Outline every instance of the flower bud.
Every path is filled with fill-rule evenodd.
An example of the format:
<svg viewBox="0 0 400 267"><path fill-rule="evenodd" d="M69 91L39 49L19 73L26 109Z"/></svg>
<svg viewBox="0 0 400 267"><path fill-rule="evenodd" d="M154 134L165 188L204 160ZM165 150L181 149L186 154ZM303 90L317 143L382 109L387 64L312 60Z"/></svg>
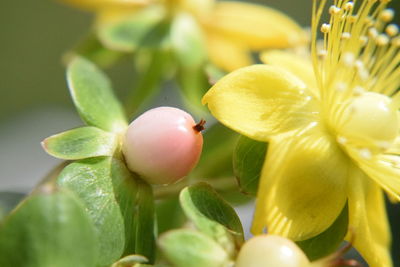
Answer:
<svg viewBox="0 0 400 267"><path fill-rule="evenodd" d="M260 235L252 238L245 243L238 254L237 261L234 267L253 267L268 266L291 267L306 267L311 265L309 261L303 252L295 243L288 239L274 235Z"/></svg>
<svg viewBox="0 0 400 267"><path fill-rule="evenodd" d="M131 123L126 131L125 138L122 148L129 169L134 172L140 175L143 179L152 184L168 184L176 182L188 174L196 164L202 151L203 138L201 132L203 128L204 120L197 125L191 116L182 110L170 107L158 107L145 112Z"/></svg>

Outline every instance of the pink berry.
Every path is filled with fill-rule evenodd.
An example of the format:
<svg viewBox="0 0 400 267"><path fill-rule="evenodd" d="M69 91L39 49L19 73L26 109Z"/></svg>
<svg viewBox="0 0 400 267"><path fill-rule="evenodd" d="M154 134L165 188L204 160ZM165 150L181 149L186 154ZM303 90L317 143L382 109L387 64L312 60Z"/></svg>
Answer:
<svg viewBox="0 0 400 267"><path fill-rule="evenodd" d="M176 108L168 107L159 107L150 110L144 113L132 122L127 129L123 146L123 152L129 169L138 174L146 181L153 184L168 184L176 182L188 174L196 164L202 151L203 138L201 132L203 128L204 120L197 125L191 116L184 111Z"/></svg>

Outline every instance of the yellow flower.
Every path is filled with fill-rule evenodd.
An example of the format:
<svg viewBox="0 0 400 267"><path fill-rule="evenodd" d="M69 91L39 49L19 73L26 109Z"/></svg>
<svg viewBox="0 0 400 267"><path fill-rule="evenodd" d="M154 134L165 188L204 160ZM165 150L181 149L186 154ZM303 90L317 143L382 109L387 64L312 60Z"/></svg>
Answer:
<svg viewBox="0 0 400 267"><path fill-rule="evenodd" d="M349 207L349 231L347 239L354 235L354 245L372 267L386 267L392 265L388 251L390 244L390 233L384 204L383 189L392 200L400 200L400 93L398 89L400 85L400 39L397 26L391 23L393 10L385 9L388 1L366 0L357 2L358 8L350 0L339 0L329 7L330 18L327 23L321 24L320 19L327 1L323 0L318 3L314 0L312 27L311 61L284 52L274 51L262 55L269 65L256 65L240 69L226 76L210 89L203 99L215 117L229 127L251 138L270 143L260 181L252 232L259 234L267 228L269 233L282 235L295 240L306 240L323 232L334 222L347 202ZM320 30L323 35L323 42L317 42L317 35Z"/></svg>
<svg viewBox="0 0 400 267"><path fill-rule="evenodd" d="M229 71L252 64L250 52L268 48L286 48L305 44L307 40L306 34L295 22L285 15L273 9L253 4L231 1L217 2L213 0L94 0L64 0L64 1L84 9L88 9L97 13L97 27L122 18L137 11L158 6L164 11L161 16L169 16L181 13L190 13L200 27L203 33L210 60L219 67Z"/></svg>

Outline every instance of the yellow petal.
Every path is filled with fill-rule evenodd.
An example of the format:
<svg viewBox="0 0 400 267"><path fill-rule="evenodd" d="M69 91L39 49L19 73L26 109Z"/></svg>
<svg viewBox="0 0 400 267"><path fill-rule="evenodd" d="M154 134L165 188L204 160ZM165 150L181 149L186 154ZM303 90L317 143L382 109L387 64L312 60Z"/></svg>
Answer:
<svg viewBox="0 0 400 267"><path fill-rule="evenodd" d="M290 73L280 68L264 65L253 65L235 71L220 79L206 94L203 98L202 103L207 104L212 114L222 123L240 133L256 140L267 141L271 136L298 128L315 120L313 112L317 110L314 100L308 93L305 84Z"/></svg>
<svg viewBox="0 0 400 267"><path fill-rule="evenodd" d="M215 2L215 0L180 0L179 3L180 8L187 11L195 16L199 19L204 19L204 17L209 16L210 12L212 12ZM172 0L168 0L166 1L170 1Z"/></svg>
<svg viewBox="0 0 400 267"><path fill-rule="evenodd" d="M279 48L288 47L306 43L305 34L301 27L288 17L279 11L264 6L240 2L227 1L225 2L219 2L215 4L214 12L210 16L205 24L208 29L217 33L234 39L238 42L244 43L252 49L261 49L270 47Z"/></svg>
<svg viewBox="0 0 400 267"><path fill-rule="evenodd" d="M395 140L392 145L387 152L391 154L393 154L400 155L400 136L398 136Z"/></svg>
<svg viewBox="0 0 400 267"><path fill-rule="evenodd" d="M347 152L353 159L359 167L364 173L378 184L389 194L392 200L400 201L400 155L384 154L373 154L367 149L359 149L348 147L346 147Z"/></svg>
<svg viewBox="0 0 400 267"><path fill-rule="evenodd" d="M208 54L210 61L220 68L226 71L230 72L239 68L251 65L252 61L251 57L247 48L242 45L235 42L219 36L215 34L207 34L207 44Z"/></svg>
<svg viewBox="0 0 400 267"><path fill-rule="evenodd" d="M138 7L148 5L150 2L150 0L61 0L64 2L75 6L86 10L95 10L102 9L115 8L119 8L122 10L126 8Z"/></svg>
<svg viewBox="0 0 400 267"><path fill-rule="evenodd" d="M364 174L360 171L355 170L349 181L349 228L350 230L346 239L352 242L354 246L360 253L367 262L370 267L388 267L392 266L391 258L389 254L389 250L391 241L389 224L388 224L384 201L383 192L376 183L372 181Z"/></svg>
<svg viewBox="0 0 400 267"><path fill-rule="evenodd" d="M319 91L317 88L316 78L314 72L313 66L311 60L308 60L305 58L290 52L287 52L279 50L271 50L263 52L260 56L261 61L267 64L281 67L289 71L295 75L303 81L314 94L314 95L319 96Z"/></svg>
<svg viewBox="0 0 400 267"><path fill-rule="evenodd" d="M326 230L340 214L347 200L346 192L348 171L350 164L349 159L336 144L334 140L322 130L317 129L321 126L315 126L307 130L300 130L274 137L270 143L266 161L264 165L257 195L256 210L252 230L253 234L261 234L266 227L268 233L281 235L297 241L311 238Z"/></svg>

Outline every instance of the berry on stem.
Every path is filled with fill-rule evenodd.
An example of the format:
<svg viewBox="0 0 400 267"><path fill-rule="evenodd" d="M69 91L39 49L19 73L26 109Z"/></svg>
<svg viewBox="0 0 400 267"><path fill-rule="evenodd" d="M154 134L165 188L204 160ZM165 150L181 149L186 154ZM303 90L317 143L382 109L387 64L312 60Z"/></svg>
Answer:
<svg viewBox="0 0 400 267"><path fill-rule="evenodd" d="M259 267L263 266L296 267L306 267L310 266L310 263L306 256L303 252L295 243L288 239L274 235L259 235L248 240L241 249L238 255L235 267Z"/></svg>
<svg viewBox="0 0 400 267"><path fill-rule="evenodd" d="M125 159L130 170L140 175L143 179L152 184L170 184L176 182L188 174L196 164L201 154L203 139L201 132L204 128L205 121L201 120L197 125L191 116L183 110L171 107L158 107L145 112L131 123L126 132L122 148Z"/></svg>

